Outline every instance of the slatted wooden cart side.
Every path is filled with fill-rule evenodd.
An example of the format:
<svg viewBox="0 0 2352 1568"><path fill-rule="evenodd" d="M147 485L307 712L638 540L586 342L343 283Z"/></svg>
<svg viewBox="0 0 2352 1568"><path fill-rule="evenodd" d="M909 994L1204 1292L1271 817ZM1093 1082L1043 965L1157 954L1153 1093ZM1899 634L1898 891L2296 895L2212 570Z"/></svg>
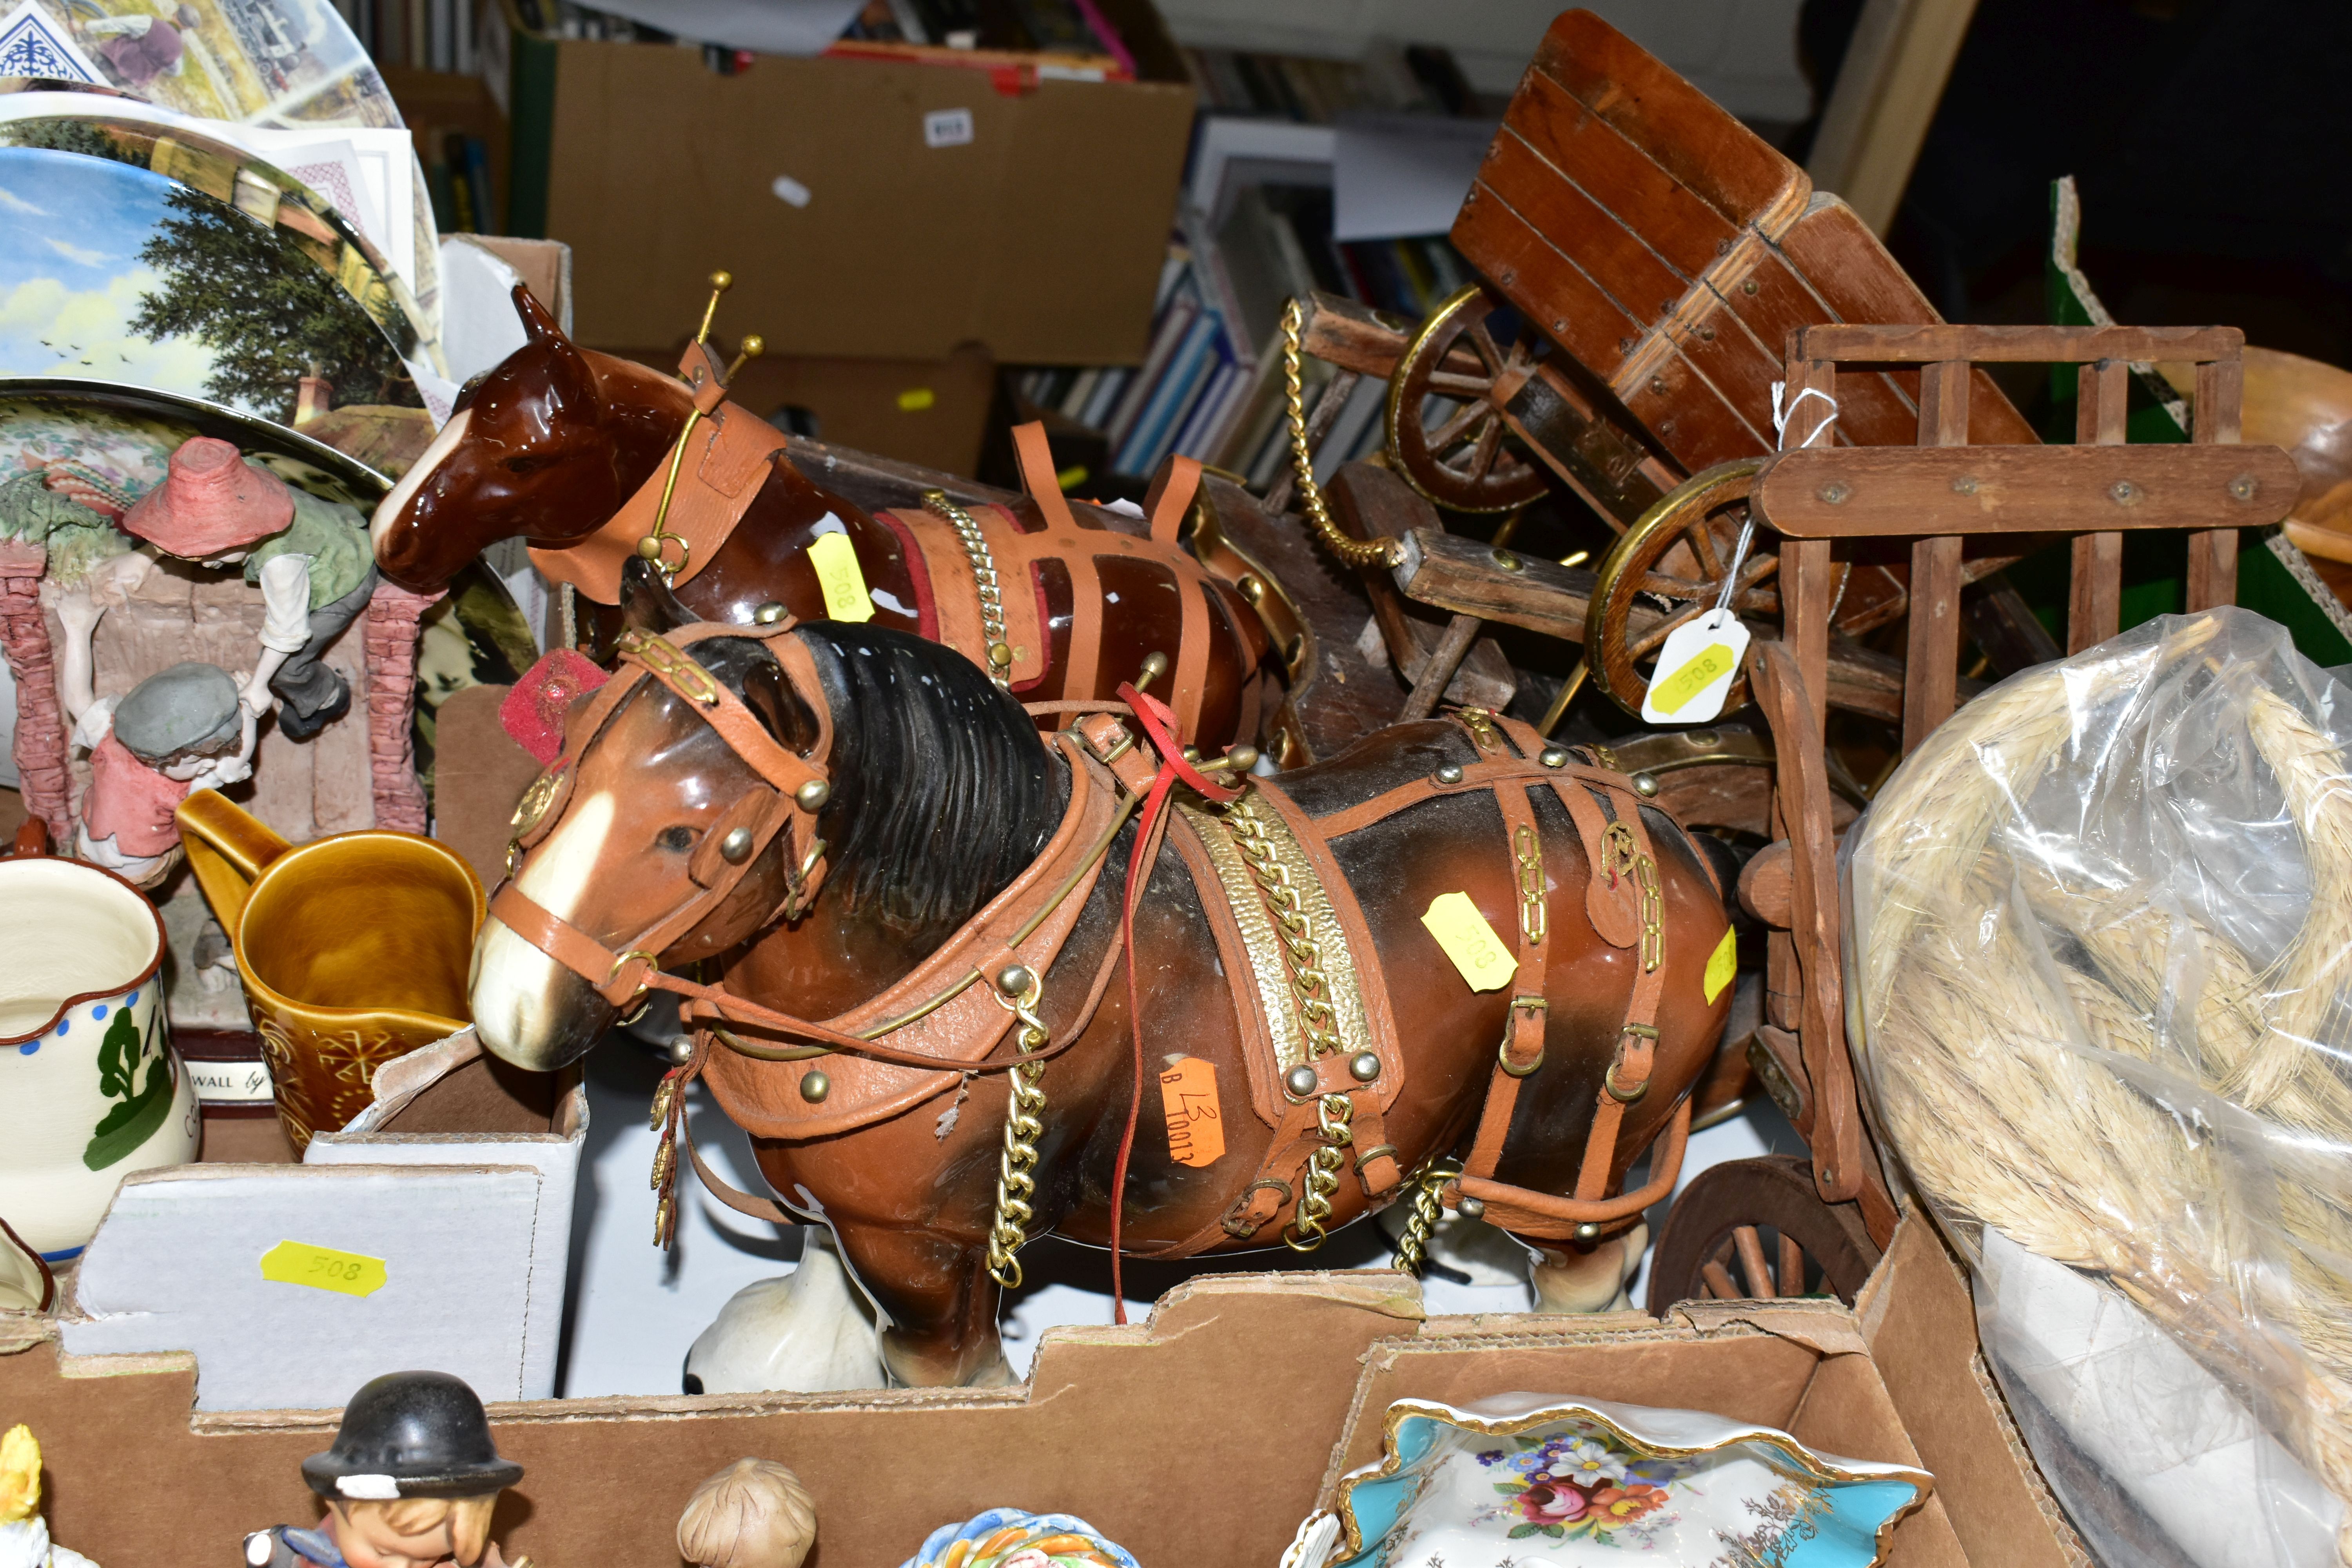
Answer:
<svg viewBox="0 0 2352 1568"><path fill-rule="evenodd" d="M1758 521L1780 535L1782 637L1753 645L1750 680L1776 742L1775 843L1751 861L1739 884L1743 904L1771 930L1759 1070L1811 1151L1809 1195L1787 1159L1732 1163L1708 1170L1676 1200L1653 1262L1652 1310L1691 1294L1788 1295L1811 1283L1805 1253L1829 1289L1849 1297L1896 1217L1880 1163L1863 1126L1844 1026L1841 922L1824 737L1840 543L1908 538L1913 595L1901 716L1906 755L1958 706L1963 543L1974 536L2010 554L2034 537L2072 537L2068 651L2089 648L2119 630L2124 531L2174 529L2189 535L2188 607L2192 611L2233 601L2238 532L2279 521L2297 497L2300 478L2284 451L2238 445L2242 334L2234 329L1829 326L1794 330L1787 339L1785 447L1759 470L1749 502ZM1968 445L1969 390L1977 364L2000 362L2072 363L2081 368L2076 445L2029 447ZM1916 447L1854 447L1833 444L1842 365L1916 366L1920 387ZM2198 393L2190 446L2125 445L2126 381L2132 363L2194 363ZM1777 1271L1759 1240L1766 1226L1780 1233Z"/></svg>

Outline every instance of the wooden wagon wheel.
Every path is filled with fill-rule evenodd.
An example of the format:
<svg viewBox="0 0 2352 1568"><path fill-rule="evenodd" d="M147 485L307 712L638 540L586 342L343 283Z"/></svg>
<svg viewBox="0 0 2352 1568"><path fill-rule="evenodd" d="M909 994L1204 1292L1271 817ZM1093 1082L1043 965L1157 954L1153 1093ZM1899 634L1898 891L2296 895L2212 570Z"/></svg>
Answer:
<svg viewBox="0 0 2352 1568"><path fill-rule="evenodd" d="M1701 1173L1675 1198L1651 1259L1647 1310L1660 1317L1678 1300L1710 1299L1769 1299L1832 1294L1849 1306L1881 1256L1854 1204L1826 1205L1816 1194L1811 1163L1801 1158L1779 1155L1724 1163Z"/></svg>
<svg viewBox="0 0 2352 1568"><path fill-rule="evenodd" d="M1522 508L1546 492L1549 484L1543 471L1510 447L1503 409L1534 372L1533 353L1524 338L1503 349L1487 329L1490 317L1507 303L1474 283L1444 300L1424 321L1391 373L1386 415L1387 448L1394 467L1421 494L1440 506L1469 513L1504 512Z"/></svg>
<svg viewBox="0 0 2352 1568"><path fill-rule="evenodd" d="M1601 564L1588 610L1584 650L1594 685L1628 712L1639 717L1649 683L1644 670L1673 629L1715 607L1737 545L1753 479L1767 459L1753 457L1722 464L1692 477L1651 507L1620 537ZM1760 531L1740 569L1732 608L1741 617L1779 616L1778 563ZM1721 711L1735 711L1749 700L1744 669L1727 691Z"/></svg>

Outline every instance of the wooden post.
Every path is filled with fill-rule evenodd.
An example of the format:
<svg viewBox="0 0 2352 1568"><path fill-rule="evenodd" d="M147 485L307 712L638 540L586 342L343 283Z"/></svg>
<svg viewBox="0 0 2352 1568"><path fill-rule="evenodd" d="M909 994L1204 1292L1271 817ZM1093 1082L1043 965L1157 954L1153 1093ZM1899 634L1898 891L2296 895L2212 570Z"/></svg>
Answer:
<svg viewBox="0 0 2352 1568"><path fill-rule="evenodd" d="M1828 541L1787 539L1780 544L1783 638L1790 645L1818 723L1826 723L1829 630L1835 593L1836 570ZM1792 331L1784 362L1789 379L1783 389L1781 447L1833 446L1836 437L1835 409L1836 367L1832 361L1805 358L1804 328ZM1807 392L1819 393L1820 398L1804 396Z"/></svg>
<svg viewBox="0 0 2352 1568"><path fill-rule="evenodd" d="M1907 756L1951 713L1956 703L1959 637L1962 537L1946 534L1919 540L1912 545L1902 751ZM1963 359L1935 363L1922 368L1917 444L1921 447L1958 447L1967 445L1971 364Z"/></svg>
<svg viewBox="0 0 2352 1568"><path fill-rule="evenodd" d="M1872 230L1884 237L1893 220L1975 10L1976 0L1865 0L1848 50L1832 86L1807 170L1817 188L1840 195Z"/></svg>
<svg viewBox="0 0 2352 1568"><path fill-rule="evenodd" d="M2191 612L2235 603L2237 587L2238 534L2236 530L2210 530L2189 535L2185 607ZM2239 443L2242 394L2242 360L2234 358L2201 363L2198 367L2192 439L2196 443Z"/></svg>
<svg viewBox="0 0 2352 1568"><path fill-rule="evenodd" d="M2073 544L2067 636L2067 653L2076 654L2113 637L2119 631L2122 536L2118 531L2078 534ZM2104 359L2084 365L2078 374L2078 444L2121 445L2126 441L2129 364L2122 360Z"/></svg>

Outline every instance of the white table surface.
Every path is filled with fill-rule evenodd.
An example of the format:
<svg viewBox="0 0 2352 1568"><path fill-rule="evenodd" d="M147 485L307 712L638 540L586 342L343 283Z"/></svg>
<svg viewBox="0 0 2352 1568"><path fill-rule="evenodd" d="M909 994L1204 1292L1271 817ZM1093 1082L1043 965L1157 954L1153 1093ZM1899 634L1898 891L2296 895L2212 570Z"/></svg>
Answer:
<svg viewBox="0 0 2352 1568"><path fill-rule="evenodd" d="M652 1245L655 1200L647 1181L657 1136L647 1126L646 1109L665 1065L646 1047L616 1037L591 1054L585 1073L592 1114L575 1212L560 1392L563 1396L677 1394L688 1348L733 1293L750 1283L791 1272L802 1236L734 1213L709 1197L688 1172L681 1182L677 1243L667 1256ZM1023 1252L1025 1284L1007 1303L1003 1327L1006 1352L1016 1372L1025 1376L1040 1334L1053 1325L1106 1323L1112 1318L1107 1254L1047 1237ZM1129 1263L1124 1271L1130 1319L1140 1322L1158 1295L1192 1275L1280 1268L1385 1268L1391 1254L1386 1236L1368 1222L1336 1234L1320 1252L1303 1259L1285 1250L1176 1263ZM1801 1145L1777 1110L1760 1100L1743 1114L1692 1136L1677 1190L1710 1164L1769 1152L1802 1152ZM696 1141L718 1173L747 1191L765 1192L744 1134L719 1114L697 1085L689 1111ZM1530 1300L1525 1285L1465 1286L1433 1278L1423 1282L1429 1310L1439 1313L1526 1310ZM1638 1305L1646 1287L1647 1260L1630 1286ZM1667 1205L1652 1211L1653 1237Z"/></svg>

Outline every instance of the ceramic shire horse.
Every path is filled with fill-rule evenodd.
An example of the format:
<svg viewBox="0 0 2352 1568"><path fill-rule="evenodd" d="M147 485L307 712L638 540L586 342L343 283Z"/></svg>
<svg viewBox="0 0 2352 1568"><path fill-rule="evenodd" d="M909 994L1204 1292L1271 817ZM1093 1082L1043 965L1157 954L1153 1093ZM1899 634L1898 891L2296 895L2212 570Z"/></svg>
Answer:
<svg viewBox="0 0 2352 1568"><path fill-rule="evenodd" d="M680 1084L698 1074L754 1141L761 1169L790 1210L707 1184L745 1212L824 1223L887 1320L883 1356L897 1380L930 1386L1003 1380L996 1317L1022 1242L1048 1231L1138 1257L1316 1246L1326 1231L1407 1196L1423 1238L1443 1203L1485 1216L1564 1259L1625 1236L1675 1179L1689 1122L1687 1092L1714 1050L1728 1007L1729 929L1716 857L1635 793L1627 778L1543 745L1528 727L1477 710L1378 731L1336 760L1262 779L1240 772L1241 753L1192 769L1150 696L1087 708L1053 734L964 658L887 627L824 623L625 634L619 673L568 715L565 752L524 798L515 875L499 889L476 949L470 999L480 1039L509 1062L550 1070L580 1058L648 984L681 994L695 1042L656 1100L674 1139L682 1129ZM1664 1133L1643 1191L1621 1193L1628 1169ZM656 1179L699 1159L666 1141ZM717 985L673 973L699 963L724 972Z"/></svg>
<svg viewBox="0 0 2352 1568"><path fill-rule="evenodd" d="M1161 471L1142 518L1070 503L1061 495L1041 426L1016 433L1031 500L965 509L933 491L923 508L869 513L814 482L786 457L784 436L726 397L725 374L702 341L689 345L678 377L574 346L524 287L513 296L530 341L470 388L431 447L379 505L370 531L383 574L419 593L436 590L489 543L522 536L540 571L594 605L599 652L622 627L624 601L656 600L635 616L753 625L761 615L858 619L949 643L1031 700L1105 698L1156 649L1171 658L1187 733L1211 746L1254 736L1277 700L1267 627L1254 605L1280 602L1258 584L1255 601L1199 563L1176 540L1199 480L1199 464L1181 458Z"/></svg>

